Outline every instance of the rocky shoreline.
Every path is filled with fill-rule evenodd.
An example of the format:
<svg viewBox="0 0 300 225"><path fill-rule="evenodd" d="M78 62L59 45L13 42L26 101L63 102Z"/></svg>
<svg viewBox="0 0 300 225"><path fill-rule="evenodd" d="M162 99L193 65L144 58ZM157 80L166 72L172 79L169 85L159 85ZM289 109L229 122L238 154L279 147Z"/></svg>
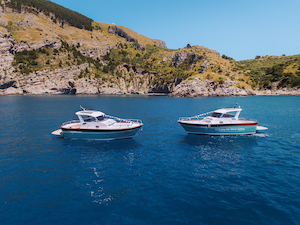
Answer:
<svg viewBox="0 0 300 225"><path fill-rule="evenodd" d="M77 79L80 72L88 67L88 63L83 65L52 71L44 71L24 77L18 77L0 85L0 95L4 96L7 95L79 95L167 95L170 97L218 97L243 96L266 95L300 95L300 89L285 88L277 90L254 90L245 88L243 89L238 88L232 84L233 82L228 79L222 85L206 80L201 82L198 78L193 81L185 81L175 86L149 86L139 87L133 83L131 84L130 88L124 88L125 83L117 85L109 85L101 86L98 79L93 79L89 80L83 79Z"/></svg>
<svg viewBox="0 0 300 225"><path fill-rule="evenodd" d="M0 96L11 96L32 95L64 95L68 94L81 95L93 95L114 96L132 96L136 95L145 96L158 96L179 97L183 97L181 96L177 96L173 94L159 93L135 93L133 94L129 93L125 94L115 93L107 93L103 94L97 93L83 93L77 94L79 93L74 93L67 91L63 91L65 92L45 93L31 93L25 94L27 93L18 94L14 93L8 94L0 94ZM208 95L203 95L195 96L191 97L191 96L185 98L210 97L228 97L249 96L300 96L300 93L296 92L284 92L278 91L280 92L274 92L270 93L265 91L256 91L255 94L251 95L212 95L214 94Z"/></svg>

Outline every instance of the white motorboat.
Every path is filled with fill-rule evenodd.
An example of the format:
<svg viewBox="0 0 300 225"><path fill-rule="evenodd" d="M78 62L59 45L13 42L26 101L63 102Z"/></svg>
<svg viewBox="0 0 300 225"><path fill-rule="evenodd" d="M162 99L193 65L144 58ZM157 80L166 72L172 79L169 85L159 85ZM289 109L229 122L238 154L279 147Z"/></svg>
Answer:
<svg viewBox="0 0 300 225"><path fill-rule="evenodd" d="M128 138L132 138L143 125L142 121L137 119L123 119L112 116L106 115L103 112L83 109L81 106L82 111L79 111L75 113L78 116L79 120L77 120L66 122L61 125L61 129L52 132L53 135L59 136L67 138L78 139L108 140L121 139Z"/></svg>
<svg viewBox="0 0 300 225"><path fill-rule="evenodd" d="M263 131L269 128L258 126L257 127L258 121L254 120L247 120L239 118L239 116L242 110L240 107L236 109L236 104L234 108L224 108L216 110L195 116L191 117L181 117L178 121L187 132L193 134L216 135L232 135L249 134L253 134L259 131Z"/></svg>

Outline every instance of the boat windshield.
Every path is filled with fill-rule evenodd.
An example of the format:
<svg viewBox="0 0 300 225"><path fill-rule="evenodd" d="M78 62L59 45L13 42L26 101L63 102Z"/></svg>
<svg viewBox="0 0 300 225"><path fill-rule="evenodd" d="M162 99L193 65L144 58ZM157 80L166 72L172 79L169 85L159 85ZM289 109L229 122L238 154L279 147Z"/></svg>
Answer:
<svg viewBox="0 0 300 225"><path fill-rule="evenodd" d="M97 120L93 117L89 116L83 116L84 123L85 122L94 122Z"/></svg>
<svg viewBox="0 0 300 225"><path fill-rule="evenodd" d="M232 118L236 116L234 114L226 113L224 114L223 114L222 118Z"/></svg>
<svg viewBox="0 0 300 225"><path fill-rule="evenodd" d="M218 113L214 112L211 116L211 117L220 118L222 114L220 113Z"/></svg>
<svg viewBox="0 0 300 225"><path fill-rule="evenodd" d="M231 118L235 117L235 114L229 113L223 113L225 114L221 113L214 112L211 116L211 117L220 118Z"/></svg>
<svg viewBox="0 0 300 225"><path fill-rule="evenodd" d="M97 117L98 121L102 121L106 119L106 116L104 114L103 116L99 116Z"/></svg>

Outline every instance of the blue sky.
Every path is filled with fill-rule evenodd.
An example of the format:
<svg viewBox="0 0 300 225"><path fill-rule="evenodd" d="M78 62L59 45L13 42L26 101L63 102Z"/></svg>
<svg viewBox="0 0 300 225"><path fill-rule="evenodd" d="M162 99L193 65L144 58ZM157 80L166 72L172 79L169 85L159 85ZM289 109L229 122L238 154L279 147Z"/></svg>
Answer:
<svg viewBox="0 0 300 225"><path fill-rule="evenodd" d="M153 0L149 1L125 0L52 0L52 1L65 7L78 12L96 21L110 23L127 27L147 37L165 41L168 47L172 49L184 48L187 44L203 46L217 51L222 55L224 54L237 60L253 59L258 55L262 56L269 55L291 55L300 54L300 0L192 0L186 1L172 0Z"/></svg>

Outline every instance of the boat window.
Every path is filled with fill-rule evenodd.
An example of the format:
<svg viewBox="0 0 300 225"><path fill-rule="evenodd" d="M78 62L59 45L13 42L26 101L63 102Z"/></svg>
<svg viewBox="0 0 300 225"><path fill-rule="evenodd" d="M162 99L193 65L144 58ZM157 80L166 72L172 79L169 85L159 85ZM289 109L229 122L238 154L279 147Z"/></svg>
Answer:
<svg viewBox="0 0 300 225"><path fill-rule="evenodd" d="M94 117L88 116L83 118L84 122L95 122L96 120Z"/></svg>
<svg viewBox="0 0 300 225"><path fill-rule="evenodd" d="M97 117L98 121L102 121L105 120L105 115L101 116L99 116Z"/></svg>
<svg viewBox="0 0 300 225"><path fill-rule="evenodd" d="M213 117L220 118L222 114L221 113L217 113L215 112L210 116Z"/></svg>
<svg viewBox="0 0 300 225"><path fill-rule="evenodd" d="M224 114L223 114L222 118L232 118L236 116L234 114L226 113Z"/></svg>

